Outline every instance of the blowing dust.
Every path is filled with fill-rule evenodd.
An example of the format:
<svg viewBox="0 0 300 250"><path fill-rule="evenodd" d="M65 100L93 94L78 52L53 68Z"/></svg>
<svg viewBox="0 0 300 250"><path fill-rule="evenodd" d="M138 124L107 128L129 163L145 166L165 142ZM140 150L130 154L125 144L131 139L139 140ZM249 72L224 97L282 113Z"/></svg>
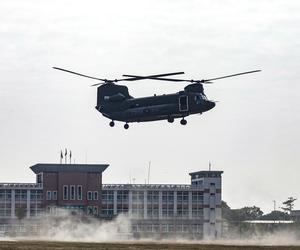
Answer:
<svg viewBox="0 0 300 250"><path fill-rule="evenodd" d="M161 234L151 237L147 235L141 235L138 239L132 234L131 227L131 221L128 216L122 215L117 216L115 219L107 221L100 221L94 218L86 217L82 217L61 209L59 212L59 216L53 216L49 215L43 216L36 222L38 226L36 232L32 233L27 232L26 236L5 237L0 237L0 240L32 240L55 241L82 242L157 242L170 243L193 244L206 244L229 245L264 245L268 246L283 245L281 246L288 245L300 246L300 234L298 230L296 231L284 229L271 233L256 232L250 236L242 236L235 232L226 232L223 239L190 239L174 234L173 238L162 238ZM32 227L32 222L26 222L29 224L27 228Z"/></svg>

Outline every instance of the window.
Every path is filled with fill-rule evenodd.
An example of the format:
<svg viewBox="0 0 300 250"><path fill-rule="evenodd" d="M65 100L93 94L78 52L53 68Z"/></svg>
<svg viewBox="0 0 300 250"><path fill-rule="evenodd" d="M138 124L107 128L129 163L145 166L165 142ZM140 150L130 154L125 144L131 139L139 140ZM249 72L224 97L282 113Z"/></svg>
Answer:
<svg viewBox="0 0 300 250"><path fill-rule="evenodd" d="M36 177L37 179L37 183L42 183L43 181L43 175L41 172L39 175L38 173Z"/></svg>
<svg viewBox="0 0 300 250"><path fill-rule="evenodd" d="M186 96L180 96L179 99L179 111L188 111L188 97Z"/></svg>
<svg viewBox="0 0 300 250"><path fill-rule="evenodd" d="M69 186L65 185L63 187L63 200L68 200L68 187Z"/></svg>
<svg viewBox="0 0 300 250"><path fill-rule="evenodd" d="M50 205L49 207L48 205L46 209L48 214L49 212L50 214L51 209Z"/></svg>
<svg viewBox="0 0 300 250"><path fill-rule="evenodd" d="M75 200L75 185L71 185L70 188L70 200Z"/></svg>
<svg viewBox="0 0 300 250"><path fill-rule="evenodd" d="M53 200L57 200L57 191L53 191L52 194L52 198Z"/></svg>
<svg viewBox="0 0 300 250"><path fill-rule="evenodd" d="M93 207L89 206L87 208L87 213L88 215L92 215L93 211Z"/></svg>
<svg viewBox="0 0 300 250"><path fill-rule="evenodd" d="M77 198L78 200L82 200L82 187L83 186L79 185L77 187Z"/></svg>
<svg viewBox="0 0 300 250"><path fill-rule="evenodd" d="M46 200L51 200L51 191L47 191L46 196Z"/></svg>
<svg viewBox="0 0 300 250"><path fill-rule="evenodd" d="M93 200L98 200L98 191L94 191L93 195L94 193L93 197Z"/></svg>
<svg viewBox="0 0 300 250"><path fill-rule="evenodd" d="M88 191L87 196L87 200L92 200L92 191Z"/></svg>
<svg viewBox="0 0 300 250"><path fill-rule="evenodd" d="M98 215L98 208L99 207L95 206L93 208L93 215Z"/></svg>

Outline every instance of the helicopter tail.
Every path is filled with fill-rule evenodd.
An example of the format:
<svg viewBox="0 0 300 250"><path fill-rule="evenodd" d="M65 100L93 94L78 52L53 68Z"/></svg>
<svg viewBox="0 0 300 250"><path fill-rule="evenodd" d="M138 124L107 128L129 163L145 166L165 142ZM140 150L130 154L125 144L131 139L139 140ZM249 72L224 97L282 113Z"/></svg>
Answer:
<svg viewBox="0 0 300 250"><path fill-rule="evenodd" d="M120 102L124 101L125 99L129 99L133 97L129 95L128 89L126 86L122 86L113 84L106 84L98 87L97 98L97 105L98 107L109 103Z"/></svg>

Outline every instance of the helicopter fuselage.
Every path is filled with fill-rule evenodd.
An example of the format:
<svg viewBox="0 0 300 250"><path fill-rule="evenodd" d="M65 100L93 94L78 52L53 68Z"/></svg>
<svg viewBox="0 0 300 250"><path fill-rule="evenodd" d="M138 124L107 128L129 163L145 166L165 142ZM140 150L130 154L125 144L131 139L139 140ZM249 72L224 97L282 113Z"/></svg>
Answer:
<svg viewBox="0 0 300 250"><path fill-rule="evenodd" d="M99 86L97 89L97 102L96 109L106 117L112 120L109 125L112 127L115 125L114 121L121 121L125 122L124 128L127 129L129 128L128 122L141 122L161 120L165 119L172 123L175 118L182 118L180 123L185 126L187 122L184 117L194 114L200 114L209 110L215 107L215 102L208 100L204 93L203 84L214 83L211 81L258 72L262 70L255 70L228 75L208 79L196 80L168 78L165 77L184 74L184 72L177 72L149 75L145 76L135 75L122 75L127 78L115 79L107 79L99 78L64 69L63 68L53 67L55 69L99 81L101 82L90 86ZM125 81L131 81L148 80L153 80L175 82L187 82L191 83L184 88L184 90L177 93L164 95L157 95L139 98L135 98L129 95L127 86L115 84L118 82Z"/></svg>
<svg viewBox="0 0 300 250"><path fill-rule="evenodd" d="M120 85L114 85L114 86L123 88L123 91L117 92L109 96L106 96L101 93L101 86L99 87L98 94L98 100L96 109L106 117L112 120L121 121L128 123L131 122L142 122L160 120L165 120L172 121L176 118L182 118L192 114L202 113L211 109L215 106L214 102L208 100L201 89L197 92L186 91L187 87L194 85L194 84L186 86L185 90L177 93L164 95L156 95L148 97L136 98L131 97L126 91L127 87ZM99 100L99 96L102 96L102 100Z"/></svg>

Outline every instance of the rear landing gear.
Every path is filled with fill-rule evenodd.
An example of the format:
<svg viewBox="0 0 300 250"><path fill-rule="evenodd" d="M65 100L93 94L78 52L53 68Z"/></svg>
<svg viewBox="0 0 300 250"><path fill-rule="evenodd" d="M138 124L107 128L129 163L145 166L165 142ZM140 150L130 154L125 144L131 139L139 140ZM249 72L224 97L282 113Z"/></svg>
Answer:
<svg viewBox="0 0 300 250"><path fill-rule="evenodd" d="M180 120L181 125L186 125L187 123L187 122L183 117L181 121Z"/></svg>
<svg viewBox="0 0 300 250"><path fill-rule="evenodd" d="M129 126L127 122L124 126L125 129L128 129L129 127Z"/></svg>
<svg viewBox="0 0 300 250"><path fill-rule="evenodd" d="M170 123L173 123L174 122L174 118L172 117L170 117L166 120Z"/></svg>
<svg viewBox="0 0 300 250"><path fill-rule="evenodd" d="M112 121L109 123L110 127L114 127L115 124L114 121Z"/></svg>

